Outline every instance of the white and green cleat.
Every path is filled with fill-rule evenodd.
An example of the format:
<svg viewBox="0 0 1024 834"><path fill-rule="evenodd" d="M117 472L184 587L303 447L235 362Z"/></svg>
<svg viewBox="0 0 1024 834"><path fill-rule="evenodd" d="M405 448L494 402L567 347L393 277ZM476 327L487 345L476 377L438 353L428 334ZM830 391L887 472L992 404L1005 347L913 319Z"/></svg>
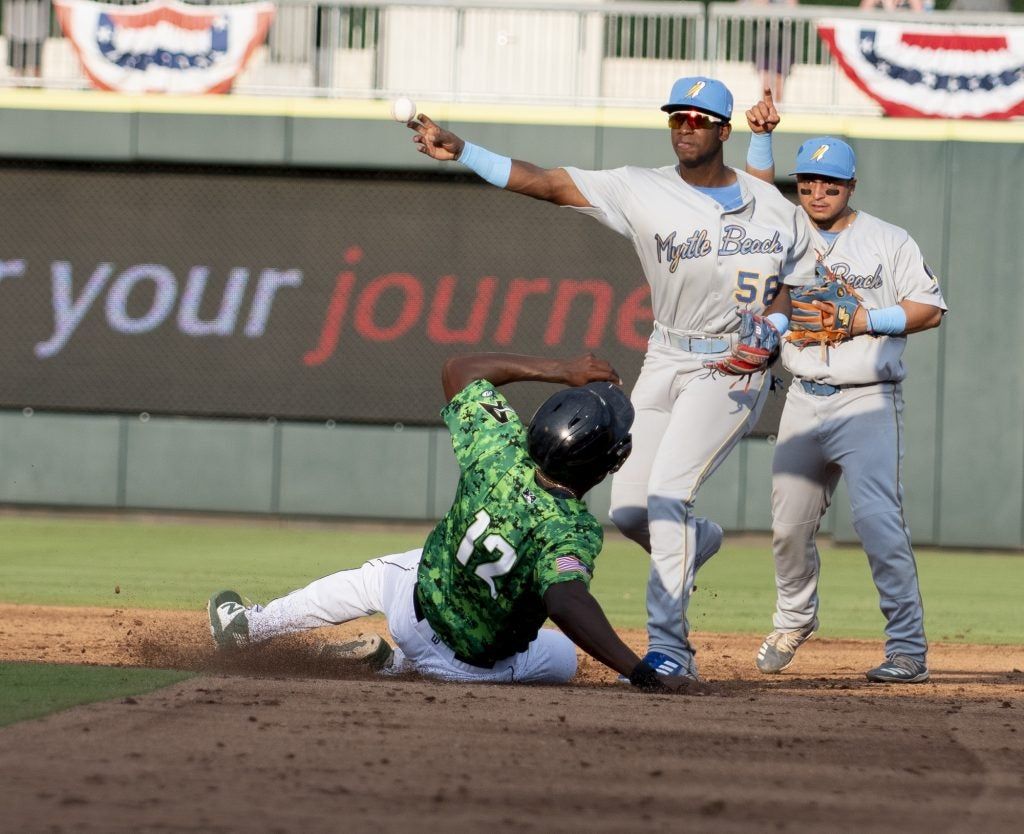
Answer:
<svg viewBox="0 0 1024 834"><path fill-rule="evenodd" d="M209 600L208 607L211 634L218 650L231 650L248 645L249 639L248 610L242 597L236 592L229 589L215 593Z"/></svg>
<svg viewBox="0 0 1024 834"><path fill-rule="evenodd" d="M388 642L377 634L363 635L346 642L323 645L320 651L320 658L328 662L356 663L366 666L376 671L385 671L390 668L394 660L394 650Z"/></svg>

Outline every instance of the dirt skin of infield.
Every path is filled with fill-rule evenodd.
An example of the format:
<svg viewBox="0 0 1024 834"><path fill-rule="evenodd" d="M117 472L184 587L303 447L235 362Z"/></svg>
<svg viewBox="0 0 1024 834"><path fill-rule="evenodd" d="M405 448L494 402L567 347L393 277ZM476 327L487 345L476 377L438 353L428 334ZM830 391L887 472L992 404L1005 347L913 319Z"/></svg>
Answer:
<svg viewBox="0 0 1024 834"><path fill-rule="evenodd" d="M298 641L226 661L212 653L202 613L0 606L0 659L161 666L196 670L200 676L144 696L85 706L0 730L0 831L191 832L675 831L718 832L802 831L1018 832L1024 810L1024 651L1019 647L932 646L933 682L911 687L868 685L862 671L879 660L880 642L810 640L786 674L764 678L752 668L757 636L696 634L710 693L700 697L646 696L616 684L610 672L585 659L573 685L553 687L447 685L416 678L380 679L366 672L322 664L312 641ZM331 640L384 624L365 620L319 637ZM641 649L645 635L627 631L627 641Z"/></svg>

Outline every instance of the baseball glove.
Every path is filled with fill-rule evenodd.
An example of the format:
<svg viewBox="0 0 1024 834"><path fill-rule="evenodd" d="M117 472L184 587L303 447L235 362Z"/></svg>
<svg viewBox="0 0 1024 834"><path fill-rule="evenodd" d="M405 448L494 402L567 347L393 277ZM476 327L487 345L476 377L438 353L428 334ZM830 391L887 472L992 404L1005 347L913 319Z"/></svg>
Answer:
<svg viewBox="0 0 1024 834"><path fill-rule="evenodd" d="M790 292L792 307L789 331L785 338L798 347L803 348L812 345L830 346L851 338L854 318L861 303L860 297L850 285L827 270L823 276L824 282L812 286L794 287Z"/></svg>
<svg viewBox="0 0 1024 834"><path fill-rule="evenodd" d="M767 319L745 310L738 312L740 323L737 342L728 355L718 359L704 361L704 367L723 374L737 376L745 376L765 371L777 355L780 343L780 337L778 331Z"/></svg>

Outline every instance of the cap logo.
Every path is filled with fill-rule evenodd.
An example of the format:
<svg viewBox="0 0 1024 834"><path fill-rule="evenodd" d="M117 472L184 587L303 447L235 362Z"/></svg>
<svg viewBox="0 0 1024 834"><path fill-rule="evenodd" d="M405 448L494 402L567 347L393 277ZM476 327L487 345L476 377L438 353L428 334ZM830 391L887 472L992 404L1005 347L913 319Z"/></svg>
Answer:
<svg viewBox="0 0 1024 834"><path fill-rule="evenodd" d="M823 144L811 155L811 159L815 161L820 161L831 147L827 144Z"/></svg>
<svg viewBox="0 0 1024 834"><path fill-rule="evenodd" d="M697 97L704 87L706 86L706 82L702 81L697 81L699 82L694 83L691 87L687 92L685 97L689 98L693 98Z"/></svg>

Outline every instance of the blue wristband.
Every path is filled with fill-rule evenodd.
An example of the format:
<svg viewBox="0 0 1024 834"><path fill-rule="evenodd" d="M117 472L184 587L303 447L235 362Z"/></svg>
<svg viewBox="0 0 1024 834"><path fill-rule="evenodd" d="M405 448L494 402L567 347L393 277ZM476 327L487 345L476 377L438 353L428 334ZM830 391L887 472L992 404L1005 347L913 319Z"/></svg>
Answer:
<svg viewBox="0 0 1024 834"><path fill-rule="evenodd" d="M512 162L511 158L496 154L486 149L469 142L464 142L464 146L457 160L472 170L487 182L500 188L506 188L510 177Z"/></svg>
<svg viewBox="0 0 1024 834"><path fill-rule="evenodd" d="M747 155L747 164L752 168L759 170L766 170L774 167L774 162L772 148L772 133L751 134Z"/></svg>
<svg viewBox="0 0 1024 834"><path fill-rule="evenodd" d="M907 320L905 311L899 304L884 308L867 310L868 326L869 332L875 334L900 335L905 332Z"/></svg>
<svg viewBox="0 0 1024 834"><path fill-rule="evenodd" d="M776 328L780 337L786 334L789 329L789 319L785 314L779 313L773 313L765 318Z"/></svg>

